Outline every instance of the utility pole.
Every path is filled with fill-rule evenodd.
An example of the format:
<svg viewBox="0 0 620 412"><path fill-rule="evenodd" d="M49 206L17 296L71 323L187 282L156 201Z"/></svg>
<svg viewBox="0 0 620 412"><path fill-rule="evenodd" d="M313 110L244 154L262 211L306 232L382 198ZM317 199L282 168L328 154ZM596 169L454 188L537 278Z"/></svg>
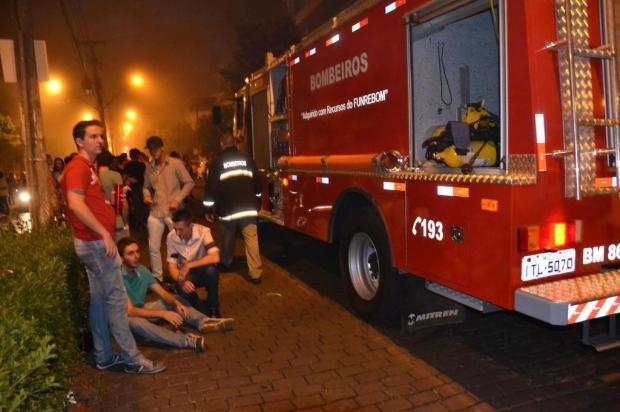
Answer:
<svg viewBox="0 0 620 412"><path fill-rule="evenodd" d="M113 140L108 127L109 122L106 115L106 103L104 102L103 89L101 77L99 70L99 60L96 55L95 46L105 43L98 41L84 41L79 43L86 45L89 50L89 60L91 68L92 79L87 79L89 83L87 93L92 93L95 99L99 120L103 123L105 131L104 142L105 146L114 154Z"/></svg>
<svg viewBox="0 0 620 412"><path fill-rule="evenodd" d="M104 140L105 146L113 152L111 136L107 136L109 132L108 121L106 114L106 105L104 101L102 82L99 70L99 60L96 53L95 46L106 44L102 41L80 41L77 35L71 20L67 6L66 1L62 0L60 2L64 18L71 33L73 42L76 48L84 76L82 86L85 93L94 97L95 101L95 108L98 113L98 119L103 123L105 130ZM85 57L81 46L88 46L88 58Z"/></svg>
<svg viewBox="0 0 620 412"><path fill-rule="evenodd" d="M47 163L42 124L42 117L33 37L32 32L32 21L29 9L30 0L14 0L13 4L15 24L17 28L17 54L16 58L17 76L20 94L22 137L25 146L24 159L27 180L31 196L30 211L33 228L38 228L50 220L52 214L50 176Z"/></svg>

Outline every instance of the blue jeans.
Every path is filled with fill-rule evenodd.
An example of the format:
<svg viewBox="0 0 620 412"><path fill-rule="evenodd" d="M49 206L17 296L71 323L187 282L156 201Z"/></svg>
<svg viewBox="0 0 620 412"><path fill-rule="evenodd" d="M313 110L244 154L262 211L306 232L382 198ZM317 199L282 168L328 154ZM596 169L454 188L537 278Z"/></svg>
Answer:
<svg viewBox="0 0 620 412"><path fill-rule="evenodd" d="M161 326L155 323L161 321L161 319L152 319L129 316L129 324L133 333L159 343L179 348L187 347L186 333L177 333L165 326ZM187 318L183 315L185 323L197 329L208 319L208 317L192 307L186 302L179 298L186 308L188 313ZM165 310L176 311L176 306L160 300L145 303L144 308L155 310Z"/></svg>
<svg viewBox="0 0 620 412"><path fill-rule="evenodd" d="M126 362L135 363L140 363L143 358L137 347L129 326L127 315L127 297L120 270L121 260L119 255L106 256L103 241L84 241L74 237L74 247L76 253L86 269L89 281L90 299L89 313L96 363L102 363L108 361L115 355L110 338L110 331L120 347L122 357Z"/></svg>
<svg viewBox="0 0 620 412"><path fill-rule="evenodd" d="M196 288L205 287L207 294L206 304L208 309L219 309L219 273L215 265L207 265L196 268L190 269L186 279L193 283ZM198 296L196 292L189 293L185 293L177 282L176 289L179 295L193 306L195 307L198 301Z"/></svg>
<svg viewBox="0 0 620 412"><path fill-rule="evenodd" d="M147 220L148 241L151 271L154 277L160 281L163 281L163 267L161 253L161 244L166 226L170 231L172 228L172 223L169 216L157 218L150 215Z"/></svg>

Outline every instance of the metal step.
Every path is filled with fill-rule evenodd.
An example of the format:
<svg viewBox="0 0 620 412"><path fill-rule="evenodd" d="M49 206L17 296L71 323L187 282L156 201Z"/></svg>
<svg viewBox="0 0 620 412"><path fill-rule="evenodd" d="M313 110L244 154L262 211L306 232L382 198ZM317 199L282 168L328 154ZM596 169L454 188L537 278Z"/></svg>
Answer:
<svg viewBox="0 0 620 412"><path fill-rule="evenodd" d="M471 308L479 311L483 313L489 313L502 310L501 308L488 302L482 300L434 282L426 281L426 289L440 295Z"/></svg>
<svg viewBox="0 0 620 412"><path fill-rule="evenodd" d="M559 325L563 326L582 322L582 343L593 348L599 352L620 347L620 342L616 330L616 316L620 311L620 270L616 270L579 277L549 282L517 289L515 293L515 311L519 312L554 325ZM590 336L590 323L593 319L608 317L608 328L607 333Z"/></svg>
<svg viewBox="0 0 620 412"><path fill-rule="evenodd" d="M596 48L573 48L573 53L576 57L580 57L592 59L611 59L615 58L615 52L614 48L610 45L603 45Z"/></svg>
<svg viewBox="0 0 620 412"><path fill-rule="evenodd" d="M608 329L606 334L601 334L594 336L590 336L590 321L583 322L582 327L582 341L585 345L593 347L598 352L600 352L620 347L620 340L618 337L616 327L616 319L617 315L609 316L608 325Z"/></svg>
<svg viewBox="0 0 620 412"><path fill-rule="evenodd" d="M612 271L571 278L522 287L515 291L515 311L519 312L554 325L568 325L620 313L620 270Z"/></svg>
<svg viewBox="0 0 620 412"><path fill-rule="evenodd" d="M606 119L608 118L579 118L577 122L581 125L593 126L598 127L611 127L615 126L620 125L620 119L614 118Z"/></svg>

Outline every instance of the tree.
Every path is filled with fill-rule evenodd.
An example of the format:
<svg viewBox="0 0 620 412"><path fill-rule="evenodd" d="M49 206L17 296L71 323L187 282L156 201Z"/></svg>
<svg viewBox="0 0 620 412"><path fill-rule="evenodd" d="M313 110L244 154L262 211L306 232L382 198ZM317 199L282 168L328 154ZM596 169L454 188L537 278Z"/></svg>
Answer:
<svg viewBox="0 0 620 412"><path fill-rule="evenodd" d="M233 63L219 72L229 82L232 90L236 90L243 85L245 77L265 65L265 54L270 51L276 56L280 55L300 39L300 33L282 0L271 2L253 2L253 7L259 7L263 10L247 10L246 15L251 19L239 22L236 28L237 37L235 49L233 53ZM257 15L267 16L259 19L252 18ZM266 6L269 10L264 10Z"/></svg>
<svg viewBox="0 0 620 412"><path fill-rule="evenodd" d="M207 156L210 159L220 151L219 141L220 136L225 132L231 130L222 124L214 124L213 120L211 116L201 116L198 120L195 134L202 145L203 154ZM222 107L225 112L222 117L226 119L232 119L232 112L227 106Z"/></svg>
<svg viewBox="0 0 620 412"><path fill-rule="evenodd" d="M19 133L10 116L0 113L0 139L6 140L10 144L13 146L17 146L21 144L21 139Z"/></svg>
<svg viewBox="0 0 620 412"><path fill-rule="evenodd" d="M20 135L10 116L0 113L0 152L3 158L1 163L2 165L0 168L13 171L21 171L24 167L23 160L24 146L22 143Z"/></svg>
<svg viewBox="0 0 620 412"><path fill-rule="evenodd" d="M175 151L180 154L192 154L194 148L198 147L198 144L189 125L183 121L178 121L169 123L161 130L161 134L164 138L166 147L168 152Z"/></svg>

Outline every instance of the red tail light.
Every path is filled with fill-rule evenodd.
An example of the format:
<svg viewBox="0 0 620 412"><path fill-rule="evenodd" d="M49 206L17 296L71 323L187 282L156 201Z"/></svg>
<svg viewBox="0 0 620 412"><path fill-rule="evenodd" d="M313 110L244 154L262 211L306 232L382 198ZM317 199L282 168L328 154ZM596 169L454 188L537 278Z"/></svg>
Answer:
<svg viewBox="0 0 620 412"><path fill-rule="evenodd" d="M580 231L581 221L572 221L570 222L556 222L543 225L532 225L518 228L518 251L553 250L580 241Z"/></svg>

